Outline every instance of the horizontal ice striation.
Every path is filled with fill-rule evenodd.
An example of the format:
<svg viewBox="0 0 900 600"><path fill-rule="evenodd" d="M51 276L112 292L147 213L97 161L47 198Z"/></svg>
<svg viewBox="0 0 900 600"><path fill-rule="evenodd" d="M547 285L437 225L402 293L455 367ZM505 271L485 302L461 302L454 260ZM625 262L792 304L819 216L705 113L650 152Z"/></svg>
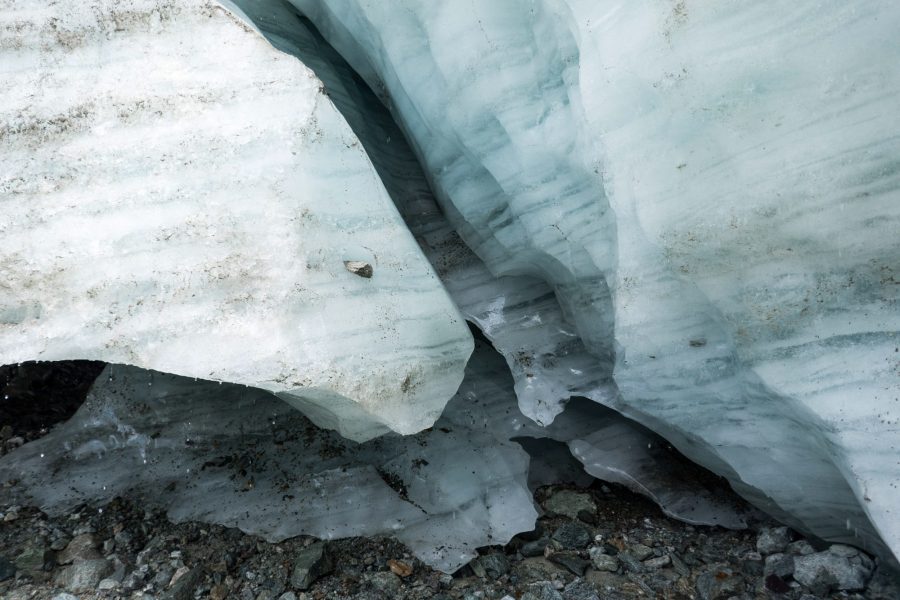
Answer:
<svg viewBox="0 0 900 600"><path fill-rule="evenodd" d="M553 289L541 279L528 276L494 276L479 257L468 248L444 216L434 197L421 166L397 124L369 87L287 0L234 0L243 15L278 48L297 57L316 74L325 86L325 92L338 108L365 148L388 192L461 313L478 327L506 358L514 377L520 410L540 424L548 424L563 410L565 401L574 396L582 396L609 403L616 391L611 379L612 362L603 363L587 351L576 330L561 309Z"/></svg>
<svg viewBox="0 0 900 600"><path fill-rule="evenodd" d="M878 0L849 4L835 0L782 3L771 0L744 5L568 0L549 0L522 5L511 0L463 6L407 0L388 4L361 0L292 0L385 100L409 137L453 226L495 275L527 275L545 280L601 369L615 353L616 407L665 436L687 455L726 477L747 498L798 527L828 539L864 545L889 559L900 550L900 520L893 501L900 482L900 377L897 366L900 169L898 43L900 5Z"/></svg>
<svg viewBox="0 0 900 600"><path fill-rule="evenodd" d="M81 503L97 504L122 495L165 509L174 521L196 520L233 526L275 541L302 534L325 538L383 534L397 537L426 563L450 573L469 561L481 546L507 543L514 534L532 529L537 515L528 483L530 458L523 448L542 449L551 439L563 444L587 433L617 429L618 435L598 441L592 459L629 486L662 502L663 509L678 517L693 516L703 523L742 527L745 515L662 450L652 462L633 459L635 446L665 442L613 411L587 400L570 405L551 428L542 428L518 411L509 371L503 358L487 344L478 340L463 384L433 428L411 436L390 434L360 444L318 427L272 395L251 387L198 380L118 365L108 365L75 415L48 434L0 458L0 481L11 501L34 502L49 514L62 514ZM675 472L683 479L673 496L664 496ZM558 480L560 470L551 468L538 474ZM680 495L669 507L665 502Z"/></svg>
<svg viewBox="0 0 900 600"><path fill-rule="evenodd" d="M518 532L532 530L537 515L527 483L528 455L515 443L482 426L472 413L484 410L461 394L452 400L434 428L409 437L389 434L361 445L318 427L269 393L249 387L198 380L111 364L102 374L76 416L47 435L0 459L0 481L19 480L8 492L21 494L50 513L59 514L83 502L95 503L126 495L166 509L173 521L197 520L234 526L274 541L305 533L326 539L360 535L393 535L409 546L422 560L439 569L452 572L470 560L479 546L505 543ZM514 395L494 395L493 383L475 377L469 388L484 402L505 402L515 411ZM489 346L482 346L473 363L494 353Z"/></svg>
<svg viewBox="0 0 900 600"><path fill-rule="evenodd" d="M492 379L495 383L488 406L502 408L485 420L483 426L522 444L531 456L529 479L530 487L562 481L588 483L584 468L602 479L623 484L654 499L670 515L696 524L717 524L734 528L746 527L746 516L741 508L733 506L721 489L707 489L695 470L688 469L665 449L670 446L656 435L611 410L582 400L573 401L560 421L547 430L536 425L548 425L565 407L572 396L582 396L610 404L616 392L613 382L601 375L612 368L588 353L563 314L552 289L542 280L526 276L493 277L481 261L459 238L439 209L423 172L403 134L372 91L323 38L287 1L235 0L245 16L279 49L297 56L323 81L326 91L366 149L392 198L462 313L479 328L505 358L508 366L483 351L470 369L462 388L474 402ZM520 412L509 410L515 401L507 386L511 371ZM574 446L582 463L574 460L568 446ZM523 414L538 424L521 420Z"/></svg>
<svg viewBox="0 0 900 600"><path fill-rule="evenodd" d="M171 373L246 384L276 392L321 424L359 441L392 430L409 434L432 425L460 383L473 344L466 326L398 214L354 134L321 89L321 82L295 58L277 51L245 23L212 1L137 0L50 4L36 0L4 0L0 9L0 156L0 235L0 363L82 358L135 365ZM366 265L352 270L352 260Z"/></svg>

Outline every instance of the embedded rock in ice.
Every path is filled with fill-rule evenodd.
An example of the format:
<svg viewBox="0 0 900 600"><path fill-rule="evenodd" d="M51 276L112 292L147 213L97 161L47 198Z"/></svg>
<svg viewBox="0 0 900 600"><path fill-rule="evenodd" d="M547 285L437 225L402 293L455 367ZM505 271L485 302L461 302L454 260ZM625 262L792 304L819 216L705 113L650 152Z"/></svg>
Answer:
<svg viewBox="0 0 900 600"><path fill-rule="evenodd" d="M0 365L28 360L89 359L128 364L182 375L247 384L280 394L319 424L361 441L390 430L411 434L432 424L460 383L472 342L464 323L396 211L354 134L321 90L321 82L295 58L277 51L241 19L212 1L100 0L87 4L7 0L0 16L0 78L4 83L0 99L1 208Z"/></svg>
<svg viewBox="0 0 900 600"><path fill-rule="evenodd" d="M743 5L571 0L522 3L502 1L463 7L412 0L384 3L361 0L292 0L390 106L425 166L444 212L460 235L495 275L527 276L546 280L585 348L597 357L598 381L613 374L621 394L602 400L659 432L690 457L726 477L744 496L795 526L828 539L864 545L888 559L900 550L900 521L892 500L900 480L896 352L900 209L899 152L900 46L895 42L900 6L889 2L801 1L787 4L770 0Z"/></svg>
<svg viewBox="0 0 900 600"><path fill-rule="evenodd" d="M477 547L506 543L518 532L532 530L537 515L527 483L528 455L516 444L470 418L471 410L481 410L466 395L455 396L434 428L409 437L391 434L360 444L318 427L269 393L244 386L203 381L128 367L109 365L75 416L46 436L0 458L0 482L18 481L6 489L56 515L82 503L102 502L123 494L165 509L174 521L194 520L221 523L274 541L305 533L327 539L361 535L394 535L427 564L452 572L476 555ZM490 401L516 403L511 393L495 396L493 381L470 380L469 389ZM483 344L473 360L477 362L494 352Z"/></svg>

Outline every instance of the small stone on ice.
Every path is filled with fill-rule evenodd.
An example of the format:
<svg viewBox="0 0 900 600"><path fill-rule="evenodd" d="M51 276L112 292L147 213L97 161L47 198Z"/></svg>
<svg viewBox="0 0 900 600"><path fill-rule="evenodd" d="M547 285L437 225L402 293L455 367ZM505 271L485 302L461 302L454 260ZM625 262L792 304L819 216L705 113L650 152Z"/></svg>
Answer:
<svg viewBox="0 0 900 600"><path fill-rule="evenodd" d="M373 275L373 267L368 263L360 261L344 261L344 264L347 270L363 278L371 278Z"/></svg>

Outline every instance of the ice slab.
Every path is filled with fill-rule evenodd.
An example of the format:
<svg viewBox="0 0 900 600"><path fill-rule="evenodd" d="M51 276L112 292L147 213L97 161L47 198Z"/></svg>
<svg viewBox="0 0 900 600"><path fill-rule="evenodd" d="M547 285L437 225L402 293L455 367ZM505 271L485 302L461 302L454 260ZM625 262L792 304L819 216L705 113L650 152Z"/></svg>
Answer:
<svg viewBox="0 0 900 600"><path fill-rule="evenodd" d="M412 0L384 3L355 0L292 0L383 99L408 135L454 228L494 275L538 277L551 287L583 344L602 364L614 356L614 378L620 392L609 404L665 436L690 457L727 478L745 496L796 527L831 540L865 545L889 560L900 550L900 524L892 494L900 482L896 355L900 209L898 73L900 6L880 0L851 5L835 0L785 3L769 0L739 7L710 4L569 0L523 4L507 0L465 7Z"/></svg>
<svg viewBox="0 0 900 600"><path fill-rule="evenodd" d="M30 360L92 359L133 365L181 375L246 384L279 393L315 421L360 441L391 430L411 434L431 425L459 385L473 344L465 324L398 214L354 134L322 90L322 83L296 58L279 52L242 20L213 1L101 0L88 5L15 0L4 3L0 25L5 42L0 49L0 153L4 157L0 181L0 271L0 365ZM369 264L369 278L346 267L347 260Z"/></svg>
<svg viewBox="0 0 900 600"><path fill-rule="evenodd" d="M110 364L74 417L45 436L0 459L0 480L19 480L10 490L56 515L82 503L99 503L123 494L165 509L174 521L197 520L230 525L275 541L305 533L325 539L361 535L393 535L409 546L423 562L450 572L471 560L479 546L506 543L514 534L532 529L537 515L527 483L528 455L514 442L497 436L493 430L472 426L468 396L456 396L434 428L409 437L391 434L360 444L320 428L270 393L243 386L205 381ZM470 386L478 391L487 382L475 380ZM486 346L476 359L494 352Z"/></svg>

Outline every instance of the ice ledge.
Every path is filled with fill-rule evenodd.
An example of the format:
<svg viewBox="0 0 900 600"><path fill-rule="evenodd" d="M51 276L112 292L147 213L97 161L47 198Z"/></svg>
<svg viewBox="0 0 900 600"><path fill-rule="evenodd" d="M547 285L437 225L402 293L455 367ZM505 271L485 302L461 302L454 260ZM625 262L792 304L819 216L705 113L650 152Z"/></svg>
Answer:
<svg viewBox="0 0 900 600"><path fill-rule="evenodd" d="M83 358L132 365L186 376L248 384L280 394L324 424L340 422L342 434L361 440L390 430L408 434L430 426L460 384L473 343L464 323L397 213L354 134L321 90L321 83L297 60L278 51L214 1L102 0L89 5L14 1L4 9L0 77L7 85L0 99L0 152L5 166L0 183L2 289L0 296L0 363ZM348 270L345 260L370 264L370 278Z"/></svg>

